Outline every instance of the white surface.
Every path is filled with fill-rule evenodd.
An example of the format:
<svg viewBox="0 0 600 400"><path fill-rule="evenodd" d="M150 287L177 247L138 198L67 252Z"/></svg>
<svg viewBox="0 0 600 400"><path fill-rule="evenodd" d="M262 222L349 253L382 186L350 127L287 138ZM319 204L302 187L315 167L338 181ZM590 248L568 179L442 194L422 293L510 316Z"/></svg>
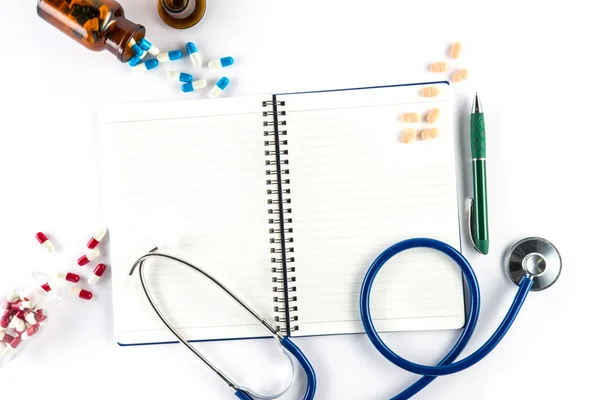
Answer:
<svg viewBox="0 0 600 400"><path fill-rule="evenodd" d="M590 1L571 1L567 5L537 1L482 2L478 1L304 1L300 2L209 0L207 16L193 31L174 31L159 22L153 1L121 0L130 18L149 27L149 39L165 51L195 40L206 59L235 55L237 63L226 72L233 82L223 96L370 85L429 80L426 63L440 60L449 40L463 40L465 53L458 64L469 67L473 76L461 86L459 125L466 136L467 110L474 89L479 89L487 115L491 248L489 257L478 256L466 246L465 253L475 266L483 290L481 322L467 353L485 341L500 321L516 289L508 283L498 263L503 250L516 239L536 234L552 240L562 252L565 270L554 289L532 294L509 336L484 362L468 371L435 381L417 399L589 398L595 393L597 366L598 264L582 250L597 248L599 215L598 171L596 18ZM119 65L109 53L93 54L36 17L34 0L4 3L0 19L0 46L10 59L3 59L0 69L2 140L0 148L0 217L1 285L24 280L33 268L48 270L45 260L65 258L76 272L75 260L84 252L89 236L101 225L97 199L94 129L95 111L99 105L117 101L185 99L199 94L184 94L160 72L135 75L126 65ZM233 393L183 349L175 346L119 348L112 338L110 290L107 278L93 288L95 297L91 302L68 299L53 323L10 368L0 371L5 395L16 394L35 377L36 388L59 388L64 398L104 398L118 392L122 396L216 399L232 399ZM296 340L314 364L319 377L318 399L388 399L415 378L389 364L370 345L364 335L340 337L306 338ZM252 341L203 344L206 353L232 374L259 389L275 389L271 374L283 361L272 343ZM385 334L388 345L415 361L436 362L458 332ZM45 229L61 252L55 256L45 254L33 236L36 231ZM285 399L297 399L302 389L303 377ZM89 381L100 379L91 392ZM463 167L470 164L463 152ZM469 183L469 170L461 175ZM55 383L69 381L68 387Z"/></svg>

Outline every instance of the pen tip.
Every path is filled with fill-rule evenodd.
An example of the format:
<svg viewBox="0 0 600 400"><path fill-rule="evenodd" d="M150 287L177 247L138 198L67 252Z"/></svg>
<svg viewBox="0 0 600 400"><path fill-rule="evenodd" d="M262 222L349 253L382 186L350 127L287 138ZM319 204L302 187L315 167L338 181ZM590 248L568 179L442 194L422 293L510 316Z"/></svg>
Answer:
<svg viewBox="0 0 600 400"><path fill-rule="evenodd" d="M478 92L476 92L475 95L472 108L472 113L482 113L483 111L481 104L481 103L478 96Z"/></svg>

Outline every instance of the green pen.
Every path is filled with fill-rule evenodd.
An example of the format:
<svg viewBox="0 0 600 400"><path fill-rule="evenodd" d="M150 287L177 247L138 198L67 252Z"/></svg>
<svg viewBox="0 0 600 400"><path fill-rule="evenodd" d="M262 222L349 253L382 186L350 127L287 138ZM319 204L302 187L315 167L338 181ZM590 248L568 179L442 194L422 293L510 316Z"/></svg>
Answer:
<svg viewBox="0 0 600 400"><path fill-rule="evenodd" d="M483 254L488 254L489 248L488 216L487 203L486 153L486 145L485 126L483 110L477 93L476 92L471 115L471 143L474 198L472 202L471 219L471 237L476 250Z"/></svg>

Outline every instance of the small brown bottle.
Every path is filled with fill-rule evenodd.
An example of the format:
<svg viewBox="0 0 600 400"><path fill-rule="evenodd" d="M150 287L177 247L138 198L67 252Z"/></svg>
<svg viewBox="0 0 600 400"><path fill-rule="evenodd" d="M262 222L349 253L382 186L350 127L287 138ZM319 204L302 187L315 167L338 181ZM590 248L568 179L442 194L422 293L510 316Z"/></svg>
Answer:
<svg viewBox="0 0 600 400"><path fill-rule="evenodd" d="M124 11L120 4L113 0L39 0L37 10L39 16L90 50L97 51L107 50L114 54L121 62L127 62L135 55L129 44L130 40L134 39L136 43L145 37L145 28L128 20L124 16Z"/></svg>

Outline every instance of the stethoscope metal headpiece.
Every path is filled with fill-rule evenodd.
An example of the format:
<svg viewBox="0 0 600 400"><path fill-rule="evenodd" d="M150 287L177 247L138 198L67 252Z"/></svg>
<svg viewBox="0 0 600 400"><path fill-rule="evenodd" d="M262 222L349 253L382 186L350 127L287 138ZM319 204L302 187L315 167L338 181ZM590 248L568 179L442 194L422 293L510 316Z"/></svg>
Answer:
<svg viewBox="0 0 600 400"><path fill-rule="evenodd" d="M525 274L531 276L533 281L532 291L539 291L544 290L553 285L560 275L562 268L562 260L560 254L555 246L547 240L539 237L529 237L516 242L513 246L509 248L505 257L505 268L510 280L518 286Z"/></svg>

